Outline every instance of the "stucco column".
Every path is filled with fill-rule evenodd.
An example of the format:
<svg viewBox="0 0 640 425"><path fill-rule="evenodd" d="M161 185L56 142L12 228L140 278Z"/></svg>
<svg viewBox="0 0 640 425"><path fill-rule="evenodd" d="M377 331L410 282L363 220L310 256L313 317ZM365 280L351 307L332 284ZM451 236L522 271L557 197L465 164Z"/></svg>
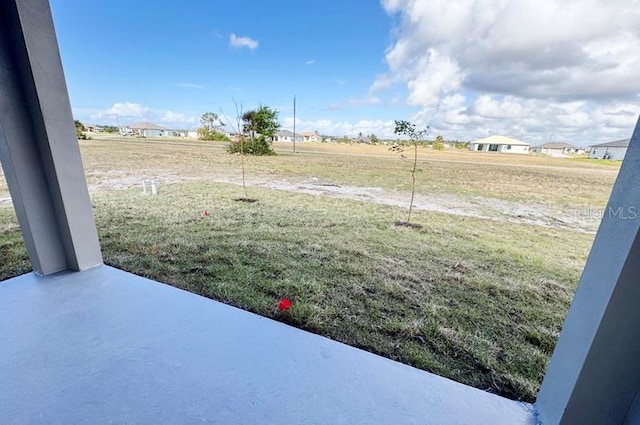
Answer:
<svg viewBox="0 0 640 425"><path fill-rule="evenodd" d="M536 404L543 425L570 424L590 425L623 424L640 386L640 120L635 129L629 148L613 190L558 342L547 371Z"/></svg>
<svg viewBox="0 0 640 425"><path fill-rule="evenodd" d="M67 269L84 270L103 263L85 178L49 4L47 0L1 0L0 5L0 158L33 268L37 273L48 274Z"/></svg>

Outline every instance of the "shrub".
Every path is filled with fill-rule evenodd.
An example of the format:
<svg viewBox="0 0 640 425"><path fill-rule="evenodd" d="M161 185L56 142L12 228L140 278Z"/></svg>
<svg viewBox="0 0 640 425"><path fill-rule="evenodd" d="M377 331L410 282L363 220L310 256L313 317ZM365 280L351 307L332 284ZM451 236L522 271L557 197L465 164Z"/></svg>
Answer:
<svg viewBox="0 0 640 425"><path fill-rule="evenodd" d="M241 139L233 141L228 145L227 150L230 153L242 153L250 155L262 156L269 155L275 155L275 152L272 148L270 143L264 137L252 138L244 138L241 144Z"/></svg>
<svg viewBox="0 0 640 425"><path fill-rule="evenodd" d="M205 126L197 129L198 135L198 139L208 141L230 141L230 139L224 134L220 132L213 130L208 130Z"/></svg>
<svg viewBox="0 0 640 425"><path fill-rule="evenodd" d="M91 139L83 132L87 130L86 129L84 125L78 120L74 120L74 122L76 133L77 139L82 140L86 140Z"/></svg>

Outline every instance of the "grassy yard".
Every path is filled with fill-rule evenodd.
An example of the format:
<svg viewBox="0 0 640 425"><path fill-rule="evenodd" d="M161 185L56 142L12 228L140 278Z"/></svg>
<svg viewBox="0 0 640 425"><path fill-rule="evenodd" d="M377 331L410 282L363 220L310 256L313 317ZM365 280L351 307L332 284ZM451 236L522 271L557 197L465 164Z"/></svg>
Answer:
<svg viewBox="0 0 640 425"><path fill-rule="evenodd" d="M556 228L416 210L415 222L424 226L421 230L395 227L392 222L405 219L405 209L376 203L250 186L250 195L260 200L252 204L233 201L244 195L237 183L239 158L226 154L217 144L96 141L81 144L106 263L237 306L507 397L533 402L588 253L594 234ZM615 165L535 157L517 158L461 152L441 153L424 150L418 192L427 195L438 192L541 204L561 208L566 203L604 205L619 166ZM325 183L381 187L407 194L408 165L383 148L341 147L303 144L298 155L285 153L269 158L249 158L249 178L291 180L313 177ZM0 280L27 271L29 266L12 209L5 203L0 209ZM162 180L159 196L142 195L139 179L153 177ZM276 307L281 297L293 299L294 308L281 314ZM544 194L537 189L543 183L547 189Z"/></svg>

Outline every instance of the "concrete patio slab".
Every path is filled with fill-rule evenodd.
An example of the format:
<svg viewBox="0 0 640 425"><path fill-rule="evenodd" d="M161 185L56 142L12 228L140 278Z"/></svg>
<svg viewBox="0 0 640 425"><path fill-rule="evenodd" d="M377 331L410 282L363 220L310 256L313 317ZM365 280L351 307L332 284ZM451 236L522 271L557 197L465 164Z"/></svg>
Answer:
<svg viewBox="0 0 640 425"><path fill-rule="evenodd" d="M0 282L0 418L2 424L371 424L522 425L536 423L532 405L508 400L331 340L181 290L103 265L85 272L64 272L45 277L30 274Z"/></svg>

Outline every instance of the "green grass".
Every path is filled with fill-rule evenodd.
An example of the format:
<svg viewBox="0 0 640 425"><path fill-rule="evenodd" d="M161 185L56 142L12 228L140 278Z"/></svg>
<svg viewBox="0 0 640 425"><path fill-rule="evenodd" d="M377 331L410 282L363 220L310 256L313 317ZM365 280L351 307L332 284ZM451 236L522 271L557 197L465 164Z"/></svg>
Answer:
<svg viewBox="0 0 640 425"><path fill-rule="evenodd" d="M574 232L416 211L415 222L424 226L420 231L394 227L393 222L404 218L405 210L372 204L261 189L256 204L239 203L232 200L243 195L239 187L219 184L192 183L163 186L159 196L144 196L139 189L94 194L93 199L105 260L108 264L261 314L366 350L515 399L533 401L581 271L593 236ZM5 227L0 234L2 254L2 279L25 271L28 265L10 209L0 208ZM294 307L284 314L275 309L281 297L293 299ZM206 208L212 216L201 215Z"/></svg>
<svg viewBox="0 0 640 425"><path fill-rule="evenodd" d="M0 281L31 271L31 267L24 245L23 241L14 211L10 206L0 206Z"/></svg>
<svg viewBox="0 0 640 425"><path fill-rule="evenodd" d="M590 158L587 156L577 156L569 159L569 160L577 163L590 164L597 164L602 165L609 166L613 168L620 168L622 161L613 160L607 159L598 159Z"/></svg>

